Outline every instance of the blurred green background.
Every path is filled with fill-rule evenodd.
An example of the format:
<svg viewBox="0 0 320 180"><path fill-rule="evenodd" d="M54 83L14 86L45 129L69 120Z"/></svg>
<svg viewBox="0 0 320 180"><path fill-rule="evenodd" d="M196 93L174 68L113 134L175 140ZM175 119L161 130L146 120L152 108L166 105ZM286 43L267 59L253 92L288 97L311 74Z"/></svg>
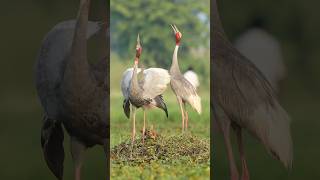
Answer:
<svg viewBox="0 0 320 180"><path fill-rule="evenodd" d="M320 104L320 98L319 94L320 86L319 81L320 71L320 35L319 10L320 2L309 0L304 1L292 0L267 1L265 0L243 0L239 1L225 0L218 0L218 5L223 25L227 34L232 41L245 31L247 27L256 16L261 16L265 18L268 30L281 44L285 63L287 70L287 78L281 82L279 96L281 103L292 118L292 135L294 146L294 152L293 169L289 172L277 161L270 157L259 143L247 134L245 138L245 147L251 179L267 180L274 179L293 179L297 180L306 179L319 179L320 175L318 162L320 159L319 129L320 123L318 115ZM214 179L226 179L229 177L228 166L224 143L221 134L214 141L214 154L213 161ZM238 160L237 146L234 146L234 151Z"/></svg>

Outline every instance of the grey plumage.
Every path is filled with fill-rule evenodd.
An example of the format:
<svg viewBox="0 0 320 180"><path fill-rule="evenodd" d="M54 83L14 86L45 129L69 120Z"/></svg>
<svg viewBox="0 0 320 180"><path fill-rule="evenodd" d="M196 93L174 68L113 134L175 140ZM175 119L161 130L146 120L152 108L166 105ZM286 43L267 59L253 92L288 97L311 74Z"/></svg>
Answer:
<svg viewBox="0 0 320 180"><path fill-rule="evenodd" d="M66 57L70 51L71 46L74 34L75 24L76 26L76 20L68 20L59 23L55 26L46 34L39 51L35 68L35 75L36 85L37 91L43 107L48 116L55 119L60 115L58 115L60 104L57 89L61 84L63 76L66 63ZM98 22L89 22L87 30L87 37L88 39L99 32L100 27Z"/></svg>
<svg viewBox="0 0 320 180"><path fill-rule="evenodd" d="M229 129L232 127L238 134L241 160L243 164L243 174L245 174L245 179L249 179L249 175L246 169L246 164L243 149L241 130L244 129L251 133L255 137L264 145L268 152L281 161L285 167L290 168L292 164L292 142L290 130L290 119L285 111L278 102L274 91L270 84L261 72L256 68L254 64L237 51L228 40L223 30L219 17L216 0L211 3L213 3L213 59L211 60L212 74L213 79L211 85L213 96L214 119L222 132L226 143L232 179L237 179L238 174L232 153L230 142Z"/></svg>
<svg viewBox="0 0 320 180"><path fill-rule="evenodd" d="M123 96L124 96L123 107L125 115L129 118L130 116L130 103L132 108L132 119L133 123L132 132L132 149L134 143L136 130L135 129L135 121L136 109L142 107L144 114L143 128L142 132L143 136L143 143L144 141L146 125L146 114L145 110L152 108L157 107L165 111L167 118L168 114L167 108L162 98L162 93L167 89L167 85L170 81L170 76L167 70L159 68L150 68L143 71L143 78L138 80L138 74L142 71L138 66L139 60L141 55L142 49L140 42L140 38L138 34L137 41L136 50L136 54L134 62L134 67L126 70L123 74L121 84L121 88Z"/></svg>
<svg viewBox="0 0 320 180"><path fill-rule="evenodd" d="M187 111L185 107L185 103L186 103L190 104L192 108L196 110L200 115L201 113L201 100L197 93L195 88L183 75L180 70L177 56L181 38L182 36L181 32L179 31L175 25L171 25L174 31L176 40L176 45L174 51L172 60L172 64L170 68L170 74L171 78L170 83L171 87L177 98L180 108L182 116L182 130L187 129L188 125L188 116Z"/></svg>
<svg viewBox="0 0 320 180"><path fill-rule="evenodd" d="M96 22L88 22L88 17L90 0L81 0L77 20L64 21L55 26L46 36L40 49L35 68L35 76L36 87L45 116L41 133L41 142L45 159L50 169L58 179L63 179L63 163L64 157L62 124L71 137L71 148L73 160L75 164L75 178L80 180L80 173L83 150L96 144L103 145L105 150L107 149L109 134L108 113L106 105L108 101L107 71L108 49L104 49L101 55L101 61L96 65L89 65L87 58L87 39L96 34L101 30L101 34L107 44L108 38L106 31L105 24L101 24ZM105 16L108 12L104 12ZM109 45L101 45L105 47Z"/></svg>
<svg viewBox="0 0 320 180"><path fill-rule="evenodd" d="M165 112L168 118L168 113L166 105L162 98L162 94L166 88L170 80L170 77L167 70L159 68L150 68L142 71L144 78L138 79L138 83L139 87L137 88L133 88L135 92L131 93L136 97L131 97L130 101L130 92L131 82L133 74L133 68L128 68L123 74L121 85L121 89L124 97L123 106L124 113L128 119L130 115L130 103L135 105L135 107L139 108L144 106L144 108L149 108L146 106L152 106L157 107L161 109ZM141 69L137 67L137 75L141 73ZM139 95L137 97L134 95Z"/></svg>

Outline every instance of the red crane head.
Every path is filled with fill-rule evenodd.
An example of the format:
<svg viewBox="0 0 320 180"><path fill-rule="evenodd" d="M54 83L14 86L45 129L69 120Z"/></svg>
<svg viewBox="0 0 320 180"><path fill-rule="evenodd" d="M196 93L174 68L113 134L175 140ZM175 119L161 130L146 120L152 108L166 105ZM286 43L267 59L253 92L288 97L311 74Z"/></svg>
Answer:
<svg viewBox="0 0 320 180"><path fill-rule="evenodd" d="M140 57L142 52L142 47L140 43L140 38L138 33L137 39L136 50L136 54L135 63L138 63Z"/></svg>
<svg viewBox="0 0 320 180"><path fill-rule="evenodd" d="M180 32L176 26L176 25L173 24L169 25L171 26L175 34L176 41L176 45L179 45L182 37L182 33Z"/></svg>

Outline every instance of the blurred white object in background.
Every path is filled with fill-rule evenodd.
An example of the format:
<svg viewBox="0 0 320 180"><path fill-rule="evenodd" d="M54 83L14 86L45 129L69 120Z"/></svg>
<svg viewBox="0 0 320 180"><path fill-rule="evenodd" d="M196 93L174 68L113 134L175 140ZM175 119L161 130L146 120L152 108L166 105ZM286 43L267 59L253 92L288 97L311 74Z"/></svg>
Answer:
<svg viewBox="0 0 320 180"><path fill-rule="evenodd" d="M189 67L187 71L184 73L184 77L192 84L195 89L197 89L199 86L200 85L199 82L197 74L194 72L192 67Z"/></svg>
<svg viewBox="0 0 320 180"><path fill-rule="evenodd" d="M286 69L283 60L280 44L272 35L258 26L254 26L248 30L237 38L234 44L237 49L245 56L257 66L260 70L266 77L271 84L274 89L278 92L279 90L279 82L286 77ZM257 25L260 25L260 22L258 22Z"/></svg>

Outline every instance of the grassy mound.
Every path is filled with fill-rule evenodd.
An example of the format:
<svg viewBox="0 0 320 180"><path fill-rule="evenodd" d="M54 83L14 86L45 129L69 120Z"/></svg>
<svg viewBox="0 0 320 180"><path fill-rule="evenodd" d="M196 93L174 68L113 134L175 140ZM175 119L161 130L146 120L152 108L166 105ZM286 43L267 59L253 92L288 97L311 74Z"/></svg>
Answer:
<svg viewBox="0 0 320 180"><path fill-rule="evenodd" d="M159 161L163 163L173 163L177 161L188 161L191 163L207 163L210 157L209 140L205 140L197 137L190 134L181 134L179 135L163 136L159 136L155 139L147 138L143 144L141 139L136 139L133 150L131 146L131 140L128 140L112 148L111 153L111 159L113 163L120 164L138 165L144 163L150 163L154 161Z"/></svg>

